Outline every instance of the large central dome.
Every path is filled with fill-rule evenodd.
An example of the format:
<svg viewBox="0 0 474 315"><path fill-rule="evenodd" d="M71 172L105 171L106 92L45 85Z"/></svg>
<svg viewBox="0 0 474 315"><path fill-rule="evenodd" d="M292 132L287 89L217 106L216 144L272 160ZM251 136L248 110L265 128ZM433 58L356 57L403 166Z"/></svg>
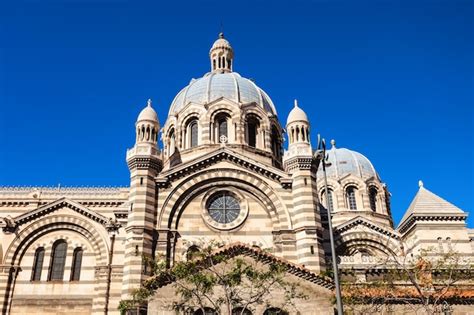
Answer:
<svg viewBox="0 0 474 315"><path fill-rule="evenodd" d="M225 98L240 104L254 103L273 115L277 114L275 107L269 96L252 81L242 77L237 72L210 72L201 78L191 80L190 84L181 90L174 99L171 105L169 114L176 114L189 103L194 103L203 105L212 102L221 98Z"/></svg>
<svg viewBox="0 0 474 315"><path fill-rule="evenodd" d="M204 105L220 99L224 98L239 104L249 104L253 103L260 107L269 113L276 116L277 114L275 107L269 96L252 81L241 76L232 70L234 53L230 44L224 37L222 32L211 48L209 53L211 65L211 71L198 79L192 79L188 86L184 87L177 95L174 99L170 107L169 115L173 115L179 113L184 107L190 103Z"/></svg>

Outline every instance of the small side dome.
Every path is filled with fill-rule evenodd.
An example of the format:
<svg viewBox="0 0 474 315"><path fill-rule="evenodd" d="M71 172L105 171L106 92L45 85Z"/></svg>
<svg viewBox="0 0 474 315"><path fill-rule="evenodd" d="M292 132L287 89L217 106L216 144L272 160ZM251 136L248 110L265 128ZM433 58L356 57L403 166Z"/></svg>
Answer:
<svg viewBox="0 0 474 315"><path fill-rule="evenodd" d="M138 117L137 122L142 121L149 121L158 122L158 116L155 110L152 108L151 103L151 99L149 99L147 103L147 105L140 113Z"/></svg>
<svg viewBox="0 0 474 315"><path fill-rule="evenodd" d="M305 122L309 124L309 122L307 114L299 107L298 106L297 100L295 100L294 107L290 112L288 116L287 123L287 125L292 124L290 123L301 121Z"/></svg>
<svg viewBox="0 0 474 315"><path fill-rule="evenodd" d="M380 180L380 178L370 160L363 155L357 152L344 148L336 148L334 139L331 142L333 148L327 151L326 170L327 176L332 178L339 179L349 174L365 179L372 177L374 177ZM317 172L318 178L322 178L323 174L321 167Z"/></svg>

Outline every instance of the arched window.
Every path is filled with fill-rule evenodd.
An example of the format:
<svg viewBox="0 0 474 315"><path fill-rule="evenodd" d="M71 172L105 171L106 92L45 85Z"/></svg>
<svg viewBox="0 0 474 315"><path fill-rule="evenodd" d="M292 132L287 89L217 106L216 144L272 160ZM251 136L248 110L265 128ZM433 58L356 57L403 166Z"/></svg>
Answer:
<svg viewBox="0 0 474 315"><path fill-rule="evenodd" d="M323 190L322 194L322 198L324 202L324 206L326 207L328 211L334 211L333 197L333 193L332 189L328 188L328 197L326 201L325 190Z"/></svg>
<svg viewBox="0 0 474 315"><path fill-rule="evenodd" d="M32 271L31 281L39 281L41 280L41 276L44 258L45 251L43 247L39 247L35 252L34 261Z"/></svg>
<svg viewBox="0 0 474 315"><path fill-rule="evenodd" d="M287 315L290 314L286 311L279 308L273 307L266 309L263 315Z"/></svg>
<svg viewBox="0 0 474 315"><path fill-rule="evenodd" d="M347 204L350 210L357 210L356 193L356 188L352 186L351 186L347 188L346 192Z"/></svg>
<svg viewBox="0 0 474 315"><path fill-rule="evenodd" d="M80 280L80 275L82 262L83 252L82 248L79 247L74 250L72 263L70 280L72 281L76 281Z"/></svg>
<svg viewBox="0 0 474 315"><path fill-rule="evenodd" d="M63 240L57 240L53 245L49 275L49 281L54 281L63 280L64 271L67 249L67 243Z"/></svg>
<svg viewBox="0 0 474 315"><path fill-rule="evenodd" d="M247 142L250 147L252 147L256 148L257 146L257 140L259 124L259 120L255 117L251 116L247 118L246 128Z"/></svg>
<svg viewBox="0 0 474 315"><path fill-rule="evenodd" d="M221 141L220 137L223 136L229 137L228 136L228 121L229 117L228 115L224 113L221 113L217 115L215 121L215 127L217 128L217 132L215 134L217 137L217 142L219 142Z"/></svg>
<svg viewBox="0 0 474 315"><path fill-rule="evenodd" d="M171 129L169 133L169 151L168 155L171 156L174 154L176 145L176 142L174 129Z"/></svg>
<svg viewBox="0 0 474 315"><path fill-rule="evenodd" d="M219 314L213 309L208 307L203 308L205 309L199 309L193 312L193 315L215 315Z"/></svg>
<svg viewBox="0 0 474 315"><path fill-rule="evenodd" d="M198 258L200 250L198 246L194 245L193 245L189 247L186 253L186 258L189 262L189 260L193 260L197 258Z"/></svg>
<svg viewBox="0 0 474 315"><path fill-rule="evenodd" d="M272 142L272 153L273 153L275 157L279 159L281 156L281 148L279 132L275 126L272 126L272 136L271 134Z"/></svg>
<svg viewBox="0 0 474 315"><path fill-rule="evenodd" d="M198 145L198 123L196 119L194 119L189 122L187 127L188 137L188 148L190 148L194 147Z"/></svg>
<svg viewBox="0 0 474 315"><path fill-rule="evenodd" d="M237 307L232 310L232 315L252 315L252 313L249 309L241 307Z"/></svg>
<svg viewBox="0 0 474 315"><path fill-rule="evenodd" d="M449 237L447 237L446 240L448 251L451 251L452 249L452 245L451 238Z"/></svg>
<svg viewBox="0 0 474 315"><path fill-rule="evenodd" d="M442 238L440 237L437 238L438 243L438 247L439 253L443 253L444 251L442 240Z"/></svg>
<svg viewBox="0 0 474 315"><path fill-rule="evenodd" d="M370 187L369 190L369 196L370 206L371 210L375 212L376 211L377 197L377 189L374 187Z"/></svg>

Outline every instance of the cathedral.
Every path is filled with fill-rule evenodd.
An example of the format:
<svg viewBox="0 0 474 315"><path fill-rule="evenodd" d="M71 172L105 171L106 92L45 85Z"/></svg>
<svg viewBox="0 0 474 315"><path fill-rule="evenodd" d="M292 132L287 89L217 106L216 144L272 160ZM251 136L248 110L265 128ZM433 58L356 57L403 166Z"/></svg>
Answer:
<svg viewBox="0 0 474 315"><path fill-rule="evenodd" d="M225 244L225 249L236 248L243 255L264 255L269 262L273 259L286 262L292 277L307 285L315 293L300 305L300 314L334 314L333 285L319 275L332 267L328 227L328 209L332 209L333 236L341 275L350 269L359 281L364 281L378 256L400 255L402 241L414 252L431 247L444 251L453 249L469 258L474 254L474 231L466 227L467 213L430 191L420 182L418 191L398 226L394 226L390 203L390 191L369 159L361 153L341 147L332 139L321 163L315 156L315 144L310 141L315 132L302 104L296 102L285 121L281 121L271 97L253 82L234 71L234 50L222 32L209 51L210 71L180 90L170 105L166 121L161 125L151 99L138 115L134 126L130 119L130 131L136 134L135 142L126 152L126 162L130 171L130 187L0 187L0 297L2 314L119 314L118 303L129 296L149 276L144 264L144 258L165 257L170 264L187 258L190 251L199 250L199 243L217 240ZM148 302L148 314L175 314L161 306L159 297ZM469 304L454 307L454 314L474 314ZM274 314L262 309L253 309L252 315ZM322 170L322 162L326 168L326 177Z"/></svg>

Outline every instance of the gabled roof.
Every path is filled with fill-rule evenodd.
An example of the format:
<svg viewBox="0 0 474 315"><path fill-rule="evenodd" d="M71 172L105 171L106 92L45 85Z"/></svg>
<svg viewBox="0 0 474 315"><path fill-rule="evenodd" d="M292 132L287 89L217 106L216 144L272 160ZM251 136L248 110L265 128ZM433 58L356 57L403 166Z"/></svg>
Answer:
<svg viewBox="0 0 474 315"><path fill-rule="evenodd" d="M367 227L375 231L388 236L395 239L399 239L401 237L400 236L397 232L392 229L388 227L381 226L366 219L360 216L358 216L342 224L335 227L334 231L337 232L341 233L351 229L355 227L355 226L362 225Z"/></svg>
<svg viewBox="0 0 474 315"><path fill-rule="evenodd" d="M297 277L331 290L335 287L333 281L329 278L321 276L313 272L301 265L290 262L285 259L278 257L259 248L253 247L241 242L235 242L217 249L216 251L212 253L211 258L214 256L221 255L227 259L231 259L238 256L247 256L265 264L271 264L273 263L280 264L286 267L286 272ZM165 275L161 277L157 276L146 281L153 285L156 289L167 285L173 283L173 279ZM203 259L202 264L205 269L205 262Z"/></svg>
<svg viewBox="0 0 474 315"><path fill-rule="evenodd" d="M420 187L415 197L403 217L398 227L399 230L405 230L404 227L416 217L457 217L466 219L467 215L464 211L430 191L425 188L420 183Z"/></svg>
<svg viewBox="0 0 474 315"><path fill-rule="evenodd" d="M58 209L63 207L67 207L101 224L106 225L110 220L110 219L100 214L89 209L78 203L64 197L52 202L37 208L33 210L18 216L14 218L9 219L15 228L32 220L37 218L48 214Z"/></svg>
<svg viewBox="0 0 474 315"><path fill-rule="evenodd" d="M270 165L264 164L249 158L239 153L238 153L227 147L221 147L221 148L192 160L176 166L171 169L160 174L157 178L157 184L165 185L169 182L195 172L219 161L225 160L244 167L254 172L259 173L264 176L279 181L290 177L285 172Z"/></svg>

